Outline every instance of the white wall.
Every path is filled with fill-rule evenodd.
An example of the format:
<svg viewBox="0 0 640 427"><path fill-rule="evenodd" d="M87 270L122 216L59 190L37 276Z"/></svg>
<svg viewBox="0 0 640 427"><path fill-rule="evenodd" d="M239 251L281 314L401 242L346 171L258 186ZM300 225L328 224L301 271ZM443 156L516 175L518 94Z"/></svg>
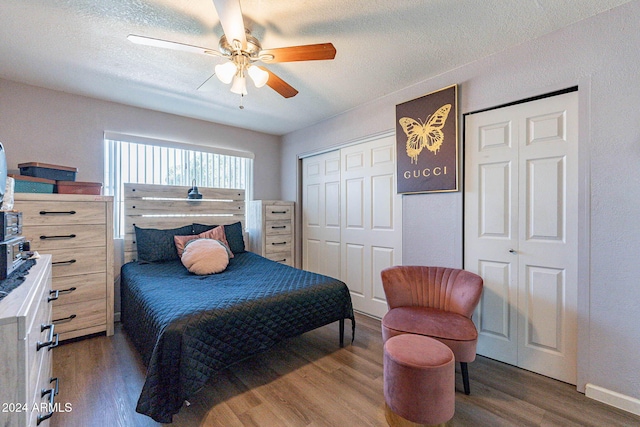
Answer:
<svg viewBox="0 0 640 427"><path fill-rule="evenodd" d="M19 163L38 162L74 167L78 168L77 181L102 182L104 174L103 155L103 131L111 131L173 141L215 146L254 153L254 198L275 199L280 198L280 173L273 165L280 163L280 137L158 112L27 85L0 79L0 140L6 149L8 168L16 170ZM122 240L116 240L115 277L119 279L119 273L122 262ZM120 311L119 282L116 279L116 312Z"/></svg>
<svg viewBox="0 0 640 427"><path fill-rule="evenodd" d="M640 87L637 68L640 60L640 1L635 1L544 37L448 72L313 126L284 136L282 151L282 198L298 200L298 155L343 144L395 128L395 105L455 83L459 85L459 115L579 85L580 119L581 204L587 209L581 213L581 276L579 286L579 390L589 383L640 400L640 322L636 319L640 309L640 179ZM463 211L462 192L403 196L404 231L403 254L405 264L438 264L462 267Z"/></svg>

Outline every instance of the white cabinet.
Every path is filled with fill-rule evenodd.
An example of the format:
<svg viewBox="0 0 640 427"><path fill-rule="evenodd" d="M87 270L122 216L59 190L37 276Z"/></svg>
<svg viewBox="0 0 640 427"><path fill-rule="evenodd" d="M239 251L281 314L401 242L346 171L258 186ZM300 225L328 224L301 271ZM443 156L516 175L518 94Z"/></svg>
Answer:
<svg viewBox="0 0 640 427"><path fill-rule="evenodd" d="M57 330L51 321L52 305L50 300L56 296L50 292L52 283L50 255L42 255L35 265L30 268L26 280L0 301L0 379L2 383L0 390L0 425L4 427L43 426L48 425L48 416L54 414L48 410L55 408L55 395L57 391L57 381L51 374L52 348L56 346L58 341Z"/></svg>
<svg viewBox="0 0 640 427"><path fill-rule="evenodd" d="M249 234L249 250L272 260L295 267L294 250L294 202L270 200L258 200L249 202L247 212L247 230Z"/></svg>
<svg viewBox="0 0 640 427"><path fill-rule="evenodd" d="M53 318L61 340L102 332L113 336L114 320L114 292L113 199L109 196L80 195L70 194L40 194L18 193L15 197L15 209L23 213L23 234L27 240L31 240L31 248L40 253L52 253L53 289L59 291L59 298L53 303Z"/></svg>

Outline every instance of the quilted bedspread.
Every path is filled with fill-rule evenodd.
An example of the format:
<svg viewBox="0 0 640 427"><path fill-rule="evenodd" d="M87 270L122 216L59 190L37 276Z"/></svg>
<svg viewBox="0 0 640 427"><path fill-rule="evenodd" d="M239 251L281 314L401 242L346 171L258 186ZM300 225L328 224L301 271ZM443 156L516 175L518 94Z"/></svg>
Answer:
<svg viewBox="0 0 640 427"><path fill-rule="evenodd" d="M178 260L159 264L127 263L121 269L121 319L127 332L147 366L146 379L135 410L163 423L169 423L181 407L184 401L201 389L216 372L252 355L265 351L280 341L342 319L351 319L353 331L355 324L349 290L343 282L329 277L297 269L271 261L247 251L232 258L227 269L223 273L207 276L197 276L189 273Z"/></svg>

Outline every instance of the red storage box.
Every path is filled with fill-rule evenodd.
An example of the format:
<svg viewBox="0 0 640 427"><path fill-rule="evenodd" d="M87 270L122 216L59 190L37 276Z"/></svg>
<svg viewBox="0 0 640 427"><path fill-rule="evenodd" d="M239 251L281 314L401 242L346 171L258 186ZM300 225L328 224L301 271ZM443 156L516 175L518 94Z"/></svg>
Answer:
<svg viewBox="0 0 640 427"><path fill-rule="evenodd" d="M57 181L57 193L62 194L78 194L97 195L101 194L102 187L102 183L87 182L67 181Z"/></svg>

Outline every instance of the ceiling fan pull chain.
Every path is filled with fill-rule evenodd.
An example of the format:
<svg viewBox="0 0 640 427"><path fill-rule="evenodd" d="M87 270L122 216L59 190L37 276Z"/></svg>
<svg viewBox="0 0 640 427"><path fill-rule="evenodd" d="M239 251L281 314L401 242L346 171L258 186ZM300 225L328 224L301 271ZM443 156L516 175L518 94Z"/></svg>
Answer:
<svg viewBox="0 0 640 427"><path fill-rule="evenodd" d="M241 99L239 107L239 109L242 109L240 110L244 109L243 103L243 99L244 95L242 93L241 95Z"/></svg>

